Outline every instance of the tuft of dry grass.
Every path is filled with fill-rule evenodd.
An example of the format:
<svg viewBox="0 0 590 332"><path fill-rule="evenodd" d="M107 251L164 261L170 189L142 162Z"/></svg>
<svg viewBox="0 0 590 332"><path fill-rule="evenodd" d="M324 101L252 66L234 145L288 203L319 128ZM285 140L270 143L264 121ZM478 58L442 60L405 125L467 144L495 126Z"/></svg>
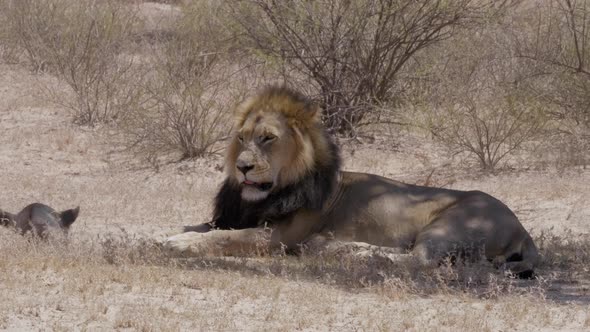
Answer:
<svg viewBox="0 0 590 332"><path fill-rule="evenodd" d="M584 279L583 283L590 280L590 235L586 234L576 234L568 230L564 235L558 235L548 232L542 232L535 238L535 242L539 248L543 258L538 270L553 276L561 281L568 282L577 282Z"/></svg>

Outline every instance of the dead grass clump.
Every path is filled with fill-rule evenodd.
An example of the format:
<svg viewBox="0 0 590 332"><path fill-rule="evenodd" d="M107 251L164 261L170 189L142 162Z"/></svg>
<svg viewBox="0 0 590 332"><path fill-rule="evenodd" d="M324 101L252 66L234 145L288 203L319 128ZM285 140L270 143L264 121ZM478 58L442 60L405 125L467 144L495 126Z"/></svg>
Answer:
<svg viewBox="0 0 590 332"><path fill-rule="evenodd" d="M538 246L543 258L542 263L540 267L544 270L553 271L558 271L562 275L568 276L573 278L581 275L585 278L590 278L590 236L582 234L575 234L570 231L566 234L561 236L553 234L549 232L543 232L535 238L535 242Z"/></svg>
<svg viewBox="0 0 590 332"><path fill-rule="evenodd" d="M155 266L187 270L232 271L248 276L266 277L270 276L299 281L318 282L348 289L370 289L389 297L395 298L413 295L464 294L477 297L494 298L502 295L531 293L543 295L547 283L543 278L529 283L505 277L489 264L449 264L436 268L425 269L411 259L395 263L383 257L360 257L349 254L330 255L309 253L298 256L285 255L241 257L207 257L185 258L170 257L157 242L123 233L122 235L102 235L91 241L78 240L41 242L16 236L4 244L22 255L24 264L44 261L47 266L61 267L74 266L97 266L112 265L117 267L134 266L138 268L142 266Z"/></svg>
<svg viewBox="0 0 590 332"><path fill-rule="evenodd" d="M10 20L8 15L10 2L5 0L1 0L0 3L0 59L7 63L18 63L20 59L21 54L21 50L18 46L18 42L14 35L11 33Z"/></svg>
<svg viewBox="0 0 590 332"><path fill-rule="evenodd" d="M49 32L43 32L49 29L56 24L56 19L54 13L49 9L50 1L45 0L37 1L30 0L18 1L5 0L0 2L0 17L2 25L1 30L3 59L11 59L17 62L21 57L26 59L33 71L37 72L46 69L44 56L42 48L44 42L43 35Z"/></svg>
<svg viewBox="0 0 590 332"><path fill-rule="evenodd" d="M31 236L20 236L11 232L5 236L2 236L2 243L0 249L15 253L9 260L20 260L19 265L34 264L40 261L57 266L102 265L164 265L169 261L162 252L160 245L154 241L132 236L126 233L119 235L106 234L90 240L68 238L61 236L51 237L46 241L40 240ZM0 259L0 265L10 266L12 263Z"/></svg>
<svg viewBox="0 0 590 332"><path fill-rule="evenodd" d="M168 263L168 260L163 253L161 245L153 240L142 238L138 238L131 236L126 232L121 236L108 235L99 237L98 246L101 255L106 263L116 265L123 265L127 264L136 265L164 265Z"/></svg>

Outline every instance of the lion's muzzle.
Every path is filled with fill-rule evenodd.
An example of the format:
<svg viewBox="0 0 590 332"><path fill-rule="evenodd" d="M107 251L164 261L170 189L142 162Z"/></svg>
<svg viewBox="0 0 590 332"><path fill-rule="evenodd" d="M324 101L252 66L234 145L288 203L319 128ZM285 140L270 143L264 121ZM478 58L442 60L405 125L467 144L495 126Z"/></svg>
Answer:
<svg viewBox="0 0 590 332"><path fill-rule="evenodd" d="M248 172L255 169L257 162L259 158L257 158L257 154L252 152L253 151L246 150L246 151L241 152L236 161L236 166L237 170L243 174L245 178Z"/></svg>
<svg viewBox="0 0 590 332"><path fill-rule="evenodd" d="M239 160L236 166L238 170L244 174L245 177L246 173L254 168L254 165L250 164L247 164L243 162L241 164Z"/></svg>

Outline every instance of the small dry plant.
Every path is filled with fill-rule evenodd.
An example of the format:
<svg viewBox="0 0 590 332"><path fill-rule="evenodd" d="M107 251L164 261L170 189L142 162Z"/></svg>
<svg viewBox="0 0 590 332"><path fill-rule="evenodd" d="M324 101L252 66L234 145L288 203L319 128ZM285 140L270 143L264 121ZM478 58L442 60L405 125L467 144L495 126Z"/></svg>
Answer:
<svg viewBox="0 0 590 332"><path fill-rule="evenodd" d="M428 86L418 85L417 90L424 95L417 98L413 106L419 110L417 119L409 119L410 122L417 122L453 153L466 153L476 159L484 171L494 171L506 157L542 139L549 120L547 107L537 95L519 84L528 71L525 65L515 57L510 32L503 20L491 20L474 31L458 34L452 40L426 55L425 62L433 66L432 79L435 83Z"/></svg>
<svg viewBox="0 0 590 332"><path fill-rule="evenodd" d="M11 26L11 22L8 14L10 13L10 2L7 0L1 0L0 3L0 58L6 63L18 63L20 59L22 51L18 45L18 41L16 37L12 32L13 27Z"/></svg>
<svg viewBox="0 0 590 332"><path fill-rule="evenodd" d="M538 246L543 256L541 268L560 272L565 274L570 277L581 276L586 279L590 279L590 237L586 234L574 234L571 231L563 235L554 235L550 232L544 232L535 237L535 242Z"/></svg>
<svg viewBox="0 0 590 332"><path fill-rule="evenodd" d="M62 92L50 86L46 89L52 101L73 111L77 123L91 125L116 119L119 113L131 105L138 96L131 81L137 74L133 65L133 58L122 54L123 47L140 23L131 8L115 1L79 0L8 0L6 15L10 33L16 40L17 44L24 52L34 71L47 71L54 74L72 90L73 98L65 98Z"/></svg>
<svg viewBox="0 0 590 332"><path fill-rule="evenodd" d="M160 156L180 152L180 160L201 157L217 152L219 147L216 143L228 136L228 111L236 102L239 89L231 81L237 70L227 59L227 45L224 41L222 27L215 23L216 5L200 1L183 9L184 16L171 28L171 32L166 39L157 40L152 49L150 61L153 67L142 87L144 102L131 112L124 122L124 131L128 134L131 147L154 162Z"/></svg>
<svg viewBox="0 0 590 332"><path fill-rule="evenodd" d="M1 28L2 48L3 55L16 60L22 56L24 56L34 72L42 71L46 68L43 48L44 38L48 30L56 24L56 19L55 14L50 9L51 1L36 1L26 0L22 1L6 0L2 0L0 4L2 24Z"/></svg>
<svg viewBox="0 0 590 332"><path fill-rule="evenodd" d="M516 45L516 55L530 67L529 87L542 97L543 102L551 107L551 116L555 121L556 147L560 152L558 167L566 166L587 165L590 159L590 103L590 4L586 1L556 0L539 1L529 8L526 19L519 21L514 34Z"/></svg>
<svg viewBox="0 0 590 332"><path fill-rule="evenodd" d="M539 138L547 121L543 114L543 110L540 106L521 102L509 97L502 99L494 100L494 104L483 105L479 101L471 99L464 104L458 104L437 110L431 120L431 131L432 135L456 153L461 152L467 152L477 159L482 169L486 171L494 171L502 159L523 148L525 144Z"/></svg>

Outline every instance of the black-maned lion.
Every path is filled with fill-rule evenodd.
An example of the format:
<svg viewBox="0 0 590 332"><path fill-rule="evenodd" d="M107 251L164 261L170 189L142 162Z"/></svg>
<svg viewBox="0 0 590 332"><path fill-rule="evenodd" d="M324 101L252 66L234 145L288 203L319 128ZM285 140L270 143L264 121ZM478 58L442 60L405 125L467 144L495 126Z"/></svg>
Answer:
<svg viewBox="0 0 590 332"><path fill-rule="evenodd" d="M306 245L328 251L351 247L390 252L392 256L407 252L424 264L436 264L446 257L485 258L522 277L531 277L539 256L535 244L512 211L498 199L479 191L462 191L409 185L376 175L341 171L339 150L321 123L319 108L297 92L281 87L270 87L238 106L235 112L235 131L227 149L226 169L227 177L215 198L214 214L211 222L187 228L186 232L167 239L164 245L173 251L191 254L241 255L259 249L261 238L270 239L264 244L272 247L280 246L295 250Z"/></svg>

